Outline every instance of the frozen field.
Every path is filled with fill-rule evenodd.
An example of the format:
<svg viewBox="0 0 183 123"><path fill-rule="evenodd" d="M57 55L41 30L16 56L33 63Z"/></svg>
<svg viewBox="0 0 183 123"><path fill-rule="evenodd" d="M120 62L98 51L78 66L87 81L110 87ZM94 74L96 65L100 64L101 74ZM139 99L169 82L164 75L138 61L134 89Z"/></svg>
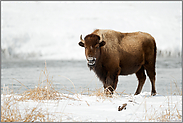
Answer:
<svg viewBox="0 0 183 123"><path fill-rule="evenodd" d="M39 1L33 2L2 1L1 4L1 93L1 121L25 121L29 122L34 121L46 121L50 122L57 121L78 121L82 122L86 121L119 121L117 122L134 121L182 121L182 35L182 3L177 1L173 2L169 1L161 2L128 2L124 1L112 2L63 2L59 1L55 2L43 2ZM158 50L157 54L158 56L156 64L156 82L157 96L150 96L151 86L149 79L147 78L141 94L136 96L133 95L137 86L137 80L135 75L124 76L120 76L116 93L111 97L104 96L102 92L103 91L102 84L95 75L93 71L89 71L87 67L83 48L78 45L80 35L85 36L97 28L102 29L111 29L123 32L130 32L141 31L150 33L155 38ZM41 100L34 98L29 100L24 92L31 89L37 89L39 83L48 81L52 83L59 94L55 93L59 98L48 99L48 95L46 99ZM45 65L46 60L49 79L42 74ZM118 107L126 103L126 110L118 111ZM44 92L41 92L41 95L33 93L33 97L36 96L41 97ZM48 93L48 85L43 89Z"/></svg>
<svg viewBox="0 0 183 123"><path fill-rule="evenodd" d="M35 121L62 122L77 122L75 121L82 122L135 122L140 122L145 121L150 122L151 121L161 122L165 121L172 122L182 121L182 96L165 96L159 95L151 97L149 92L144 92L137 96L131 95L114 95L113 98L102 96L98 96L94 95L92 96L76 94L74 95L61 94L61 98L54 100L37 100L39 101L32 100L16 101L22 96L12 95L1 95L1 101L3 101L2 105L7 105L4 103L10 102L7 106L3 106L4 110L10 111L14 109L14 116L19 116L20 120L18 121L26 121L26 117L28 122ZM126 103L126 110L118 111L118 107L122 105ZM5 120L7 119L2 119Z"/></svg>
<svg viewBox="0 0 183 123"><path fill-rule="evenodd" d="M156 71L157 73L156 86L158 95L154 96L150 96L151 86L149 79L147 79L140 95L135 96L133 95L137 86L137 80L135 76L136 75L124 76L119 77L119 81L117 89L113 97L106 97L103 93L102 83L98 79L93 72L90 72L86 65L86 61L47 61L47 71L48 78L45 78L43 73L44 65L44 61L5 61L2 65L1 92L5 94L1 96L1 112L2 110L1 120L6 121L24 121L29 122L34 121L61 122L77 122L75 121L84 122L123 122L158 121L164 121L173 122L182 121L182 79L181 58L166 58L164 59L158 59ZM55 99L53 95L49 96L46 94L49 92L47 84L44 84L48 81L51 82L56 91L58 91L60 96ZM126 110L118 111L119 106L121 106L127 103ZM46 89L45 91L38 93L35 91L39 86L43 87L42 90ZM22 93L31 89L33 90L29 93ZM45 93L46 99L40 99ZM32 94L31 98L29 100L29 94ZM53 92L50 94L58 94ZM43 82L43 84L38 85ZM13 94L11 94L13 89Z"/></svg>

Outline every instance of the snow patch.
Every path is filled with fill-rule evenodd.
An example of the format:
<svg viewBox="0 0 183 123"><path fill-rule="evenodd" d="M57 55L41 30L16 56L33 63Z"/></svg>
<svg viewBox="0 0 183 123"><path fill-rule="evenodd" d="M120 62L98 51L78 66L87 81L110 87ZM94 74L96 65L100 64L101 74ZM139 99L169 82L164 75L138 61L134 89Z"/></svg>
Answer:
<svg viewBox="0 0 183 123"><path fill-rule="evenodd" d="M47 116L51 121L56 122L62 121L67 122L79 121L81 122L86 121L104 122L108 121L125 122L154 121L164 121L166 113L170 113L171 114L167 121L181 121L182 115L182 96L164 96L160 95L154 96L150 96L150 92L144 92L136 96L132 95L118 95L116 94L112 97L107 97L93 96L77 94L73 95L67 95L66 93L64 97L70 97L68 98L63 98L60 100L47 100L39 101L29 100L14 102L20 111L23 116L28 109L32 109L34 108ZM1 105L2 107L5 100L6 102L6 98L13 96L11 95L1 95ZM126 110L118 111L118 107L122 105L126 103ZM21 96L14 95L13 98L17 98Z"/></svg>

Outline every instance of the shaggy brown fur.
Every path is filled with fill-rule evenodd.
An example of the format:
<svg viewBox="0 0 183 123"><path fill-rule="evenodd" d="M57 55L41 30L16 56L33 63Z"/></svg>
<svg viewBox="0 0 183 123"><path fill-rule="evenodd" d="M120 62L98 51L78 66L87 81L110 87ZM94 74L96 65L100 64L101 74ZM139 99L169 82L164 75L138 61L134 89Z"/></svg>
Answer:
<svg viewBox="0 0 183 123"><path fill-rule="evenodd" d="M152 85L152 89L151 93L152 95L156 95L155 84L155 75L156 49L157 51L156 46L155 40L150 34L142 32L127 33L123 33L112 30L105 30L97 29L92 33L88 35L82 41L82 37L81 36L81 41L79 43L80 46L85 47L85 54L88 61L88 65L90 69L92 69L103 83L105 91L108 88L112 93L116 89L118 81L118 75L127 75L135 73L139 81L137 89L135 93L135 95L139 94L141 91L146 79L145 71L146 69L147 74L149 77Z"/></svg>

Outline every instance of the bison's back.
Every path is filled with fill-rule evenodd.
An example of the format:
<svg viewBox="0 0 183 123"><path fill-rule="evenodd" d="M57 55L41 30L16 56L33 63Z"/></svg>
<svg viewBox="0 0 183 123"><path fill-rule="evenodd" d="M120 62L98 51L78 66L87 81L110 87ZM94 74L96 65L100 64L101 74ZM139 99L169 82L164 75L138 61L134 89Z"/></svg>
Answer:
<svg viewBox="0 0 183 123"><path fill-rule="evenodd" d="M148 52L148 50L153 50L155 46L155 41L153 37L150 34L142 32L126 33L122 33L117 31L111 30L104 30L98 29L94 31L93 34L96 34L100 36L101 38L103 34L103 39L106 43L106 45L102 48L106 50L106 52L112 53L116 55L121 55L123 53L123 54L128 53L126 54L131 54L135 56L142 52ZM118 54L119 52L121 54ZM122 52L126 52L124 53Z"/></svg>
<svg viewBox="0 0 183 123"><path fill-rule="evenodd" d="M106 46L108 48L115 48L119 46L121 46L118 48L124 48L122 47L127 46L127 50L129 45L129 47L135 47L135 45L139 45L143 46L141 45L146 42L148 43L152 43L153 45L154 41L154 39L150 34L143 32L124 33L118 32L119 31L101 29L97 29L92 33L98 35L99 35L101 38L103 34L103 39L106 43L105 47Z"/></svg>
<svg viewBox="0 0 183 123"><path fill-rule="evenodd" d="M122 33L117 31L109 30L104 30L98 29L93 32L93 34L98 34L101 38L103 34L103 39L106 43L106 44L102 49L104 53L103 55L105 55L105 62L106 60L109 62L108 64L118 64L119 67L122 68L121 74L124 75L131 74L137 72L143 64L145 64L146 61L154 61L155 54L154 49L156 48L154 39L150 34L142 32L126 33Z"/></svg>

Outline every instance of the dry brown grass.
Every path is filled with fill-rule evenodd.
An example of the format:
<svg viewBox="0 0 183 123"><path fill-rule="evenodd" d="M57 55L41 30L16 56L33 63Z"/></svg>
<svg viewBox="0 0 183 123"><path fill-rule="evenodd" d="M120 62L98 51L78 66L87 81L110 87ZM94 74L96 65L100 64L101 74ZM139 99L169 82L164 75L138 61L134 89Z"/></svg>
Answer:
<svg viewBox="0 0 183 123"><path fill-rule="evenodd" d="M68 96L58 92L55 88L52 81L49 77L49 74L47 70L46 63L45 61L45 67L43 71L41 72L38 84L39 85L34 87L36 88L30 89L23 84L21 82L17 80L23 87L27 88L27 91L19 95L18 94L14 94L12 90L8 87L3 87L3 95L3 100L1 103L1 122L51 122L54 120L49 118L52 114L48 113L50 112L41 111L43 110L39 108L39 104L41 104L41 101L48 100L58 100L58 101L63 99L80 100ZM31 100L39 102L38 105L33 108L29 109L24 109L24 114L22 115L21 111L23 111L18 108L18 103L21 102L26 102L27 100ZM61 117L60 119L57 119L57 121L62 121Z"/></svg>
<svg viewBox="0 0 183 123"><path fill-rule="evenodd" d="M70 98L71 100L71 97L69 97L65 95L64 95L55 89L52 79L49 78L49 74L47 70L46 62L45 61L45 66L44 70L41 71L43 72L41 72L38 84L39 85L34 87L36 88L32 89L29 89L22 94L21 93L21 98L19 99L20 101L23 100L32 100L36 101L41 100L59 100L65 98ZM24 86L21 82L18 83L20 83ZM75 100L74 97L73 100Z"/></svg>
<svg viewBox="0 0 183 123"><path fill-rule="evenodd" d="M58 91L56 91L53 85L53 83L51 79L49 79L49 74L47 70L46 61L45 63L45 67L43 71L42 70L43 76L41 73L40 76L41 78L46 78L44 80L42 79L42 81L39 80L38 87L37 86L33 89L28 89L30 90L26 91L22 94L22 98L19 99L22 100L54 100L52 99L56 100L61 98L61 96Z"/></svg>
<svg viewBox="0 0 183 123"><path fill-rule="evenodd" d="M87 92L90 93L89 96L93 96L102 97L100 98L104 97L102 98L107 97L103 90L103 88L99 88L93 91Z"/></svg>
<svg viewBox="0 0 183 123"><path fill-rule="evenodd" d="M178 87L177 82L174 80L173 82L176 88L177 89L173 90L172 95L181 95L182 97L182 89ZM172 82L171 81L171 83L172 83Z"/></svg>
<svg viewBox="0 0 183 123"><path fill-rule="evenodd" d="M96 89L93 91L89 90L91 91L88 90L88 95L91 96L104 97L114 97L115 94L119 95L120 95L124 94L124 90L123 92L118 92L113 89L114 91L113 92L114 94L112 95L110 90L108 88L111 87L112 89L112 86L109 86L105 91L103 88L103 87Z"/></svg>
<svg viewBox="0 0 183 123"><path fill-rule="evenodd" d="M165 106L166 104L168 105L166 109L161 106L157 109L155 110L150 109L147 111L153 111L149 114L144 114L146 115L146 119L149 121L153 121L164 122L181 122L182 120L182 114L179 113L182 112L181 109L178 109L177 104L170 104L175 106L170 106L169 103L171 102L165 102Z"/></svg>
<svg viewBox="0 0 183 123"><path fill-rule="evenodd" d="M173 108L171 112L168 110L162 111L162 112L161 116L157 117L156 120L162 122L181 122L182 121L182 117L179 113L178 109L177 108ZM176 113L173 111L178 111ZM175 113L170 113L173 112Z"/></svg>
<svg viewBox="0 0 183 123"><path fill-rule="evenodd" d="M39 108L39 111L37 106L31 109L29 109L25 110L24 116L21 112L21 111L18 106L18 101L17 97L14 97L14 95L12 95L8 97L5 97L5 99L3 99L3 101L1 105L1 122L42 122L47 121L46 118L45 113L44 115Z"/></svg>
<svg viewBox="0 0 183 123"><path fill-rule="evenodd" d="M174 95L182 96L182 90L179 89L181 88L178 88L176 81L173 81L174 84L176 88L175 90L172 89L173 83L172 85L172 81L170 85L171 90L168 90L172 93L171 94L170 96L167 96L167 98L163 104L162 105L161 104L159 108L155 110L155 109L153 110L152 108L147 111L152 113L150 114L145 114L148 121L152 121L167 122L182 122L182 109L180 109L176 106L179 105L172 102L174 101L172 98L173 94ZM168 108L163 108L163 107L167 107ZM167 93L168 95L168 92ZM162 106L163 105L165 106ZM158 113L159 112L161 113Z"/></svg>

